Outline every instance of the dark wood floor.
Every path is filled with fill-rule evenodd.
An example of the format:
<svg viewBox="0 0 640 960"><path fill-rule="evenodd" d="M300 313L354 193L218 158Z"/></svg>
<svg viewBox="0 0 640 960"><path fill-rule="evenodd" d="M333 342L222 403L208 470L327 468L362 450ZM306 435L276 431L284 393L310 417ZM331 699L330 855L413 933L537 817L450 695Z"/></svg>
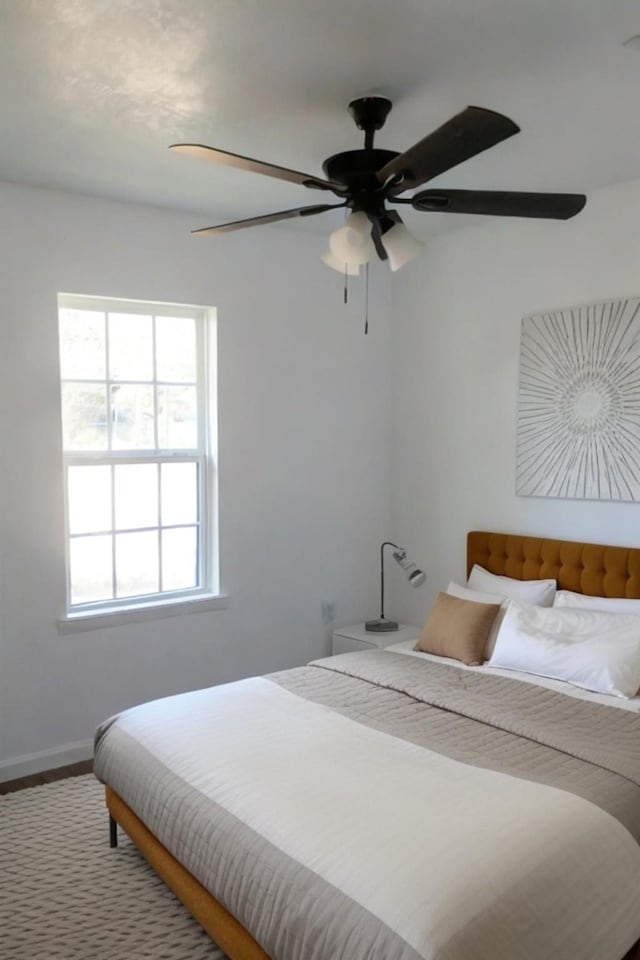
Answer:
<svg viewBox="0 0 640 960"><path fill-rule="evenodd" d="M66 778L93 772L93 760L87 760L55 769L0 783L0 795L10 793L27 788L41 785Z"/></svg>

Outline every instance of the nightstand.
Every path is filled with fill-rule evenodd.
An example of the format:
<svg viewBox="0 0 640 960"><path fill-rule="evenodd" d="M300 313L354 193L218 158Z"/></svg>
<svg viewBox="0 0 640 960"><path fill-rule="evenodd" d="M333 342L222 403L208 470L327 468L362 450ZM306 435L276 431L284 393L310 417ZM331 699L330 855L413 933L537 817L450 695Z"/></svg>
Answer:
<svg viewBox="0 0 640 960"><path fill-rule="evenodd" d="M386 633L366 632L364 623L334 629L333 634L333 655L370 649L381 649L395 643L405 640L417 641L420 634L420 628L415 626L400 624L398 630Z"/></svg>

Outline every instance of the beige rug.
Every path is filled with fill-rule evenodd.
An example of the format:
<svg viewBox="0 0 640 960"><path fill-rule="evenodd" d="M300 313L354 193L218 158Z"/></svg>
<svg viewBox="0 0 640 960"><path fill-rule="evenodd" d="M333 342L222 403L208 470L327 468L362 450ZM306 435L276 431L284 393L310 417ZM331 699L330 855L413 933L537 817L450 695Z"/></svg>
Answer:
<svg viewBox="0 0 640 960"><path fill-rule="evenodd" d="M119 830L119 847L109 848L108 819L101 785L90 774L0 796L0 960L224 960L224 956L142 858L127 837Z"/></svg>

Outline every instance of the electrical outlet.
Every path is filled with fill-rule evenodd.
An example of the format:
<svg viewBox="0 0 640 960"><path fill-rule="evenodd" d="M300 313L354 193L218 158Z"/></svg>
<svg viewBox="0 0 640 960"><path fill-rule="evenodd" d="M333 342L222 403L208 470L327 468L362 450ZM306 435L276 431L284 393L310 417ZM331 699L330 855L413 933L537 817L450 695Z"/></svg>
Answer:
<svg viewBox="0 0 640 960"><path fill-rule="evenodd" d="M324 601L321 606L322 608L322 619L324 624L327 625L336 620L336 605L334 601Z"/></svg>

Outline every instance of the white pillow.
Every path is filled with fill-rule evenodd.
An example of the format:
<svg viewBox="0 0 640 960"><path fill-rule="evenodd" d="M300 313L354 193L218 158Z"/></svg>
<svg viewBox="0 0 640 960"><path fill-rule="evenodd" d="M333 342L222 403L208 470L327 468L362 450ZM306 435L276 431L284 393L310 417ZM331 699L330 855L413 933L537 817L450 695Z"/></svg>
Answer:
<svg viewBox="0 0 640 960"><path fill-rule="evenodd" d="M640 620L639 616L607 613L573 608L546 608L512 601L504 615L489 666L516 670L564 681L591 691L627 698L635 697L640 686Z"/></svg>
<svg viewBox="0 0 640 960"><path fill-rule="evenodd" d="M640 599L597 597L562 590L558 590L555 596L553 606L565 608L579 608L614 613L640 615Z"/></svg>
<svg viewBox="0 0 640 960"><path fill-rule="evenodd" d="M501 604L501 608L498 612L490 629L485 647L485 659L488 660L491 656L493 652L497 636L506 608L510 602L503 597L496 594L486 593L458 585L454 582L450 582L445 593L459 598L487 604Z"/></svg>
<svg viewBox="0 0 640 960"><path fill-rule="evenodd" d="M523 581L503 576L494 575L475 563L468 579L467 586L475 590L488 592L501 595L502 597L536 605L548 607L552 606L557 586L555 579L527 580Z"/></svg>

